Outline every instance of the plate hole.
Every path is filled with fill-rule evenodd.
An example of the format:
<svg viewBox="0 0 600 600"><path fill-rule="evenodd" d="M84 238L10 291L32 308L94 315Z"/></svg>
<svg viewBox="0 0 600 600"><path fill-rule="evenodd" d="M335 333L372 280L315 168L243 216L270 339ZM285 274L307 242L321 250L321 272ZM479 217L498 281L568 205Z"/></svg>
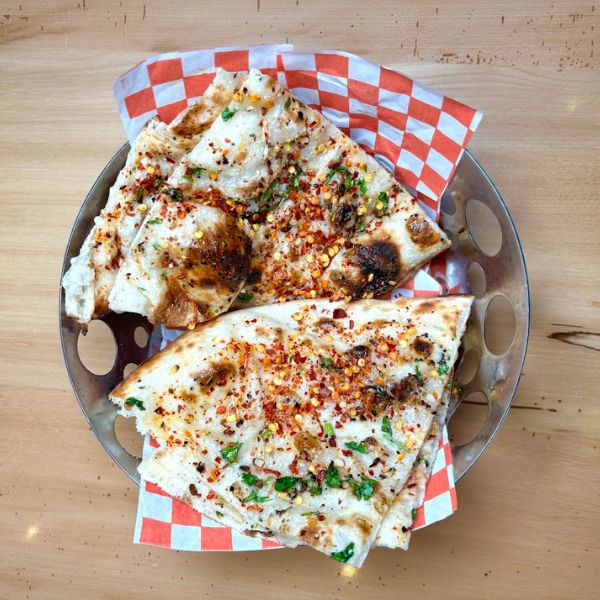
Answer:
<svg viewBox="0 0 600 600"><path fill-rule="evenodd" d="M465 214L467 224L471 237L478 247L486 254L490 256L497 254L501 247L502 243L502 233L499 222L491 210L479 200L472 199L467 203Z"/></svg>
<svg viewBox="0 0 600 600"><path fill-rule="evenodd" d="M515 313L513 307L506 297L498 295L493 298L488 306L485 319L484 334L486 345L491 352L497 355L503 354L509 348L513 341L516 329L516 322Z"/></svg>
<svg viewBox="0 0 600 600"><path fill-rule="evenodd" d="M138 365L135 363L129 363L124 367L123 372L123 378L127 377L130 373L136 369Z"/></svg>
<svg viewBox="0 0 600 600"><path fill-rule="evenodd" d="M469 287L472 294L479 298L480 298L486 293L486 278L484 270L479 263L473 262L469 265L467 272Z"/></svg>
<svg viewBox="0 0 600 600"><path fill-rule="evenodd" d="M447 191L442 195L440 208L442 212L450 216L454 215L456 211L456 205L451 193Z"/></svg>
<svg viewBox="0 0 600 600"><path fill-rule="evenodd" d="M115 433L118 440L121 445L127 452L133 456L140 458L142 457L143 442L143 438L139 432L135 428L135 418L126 418L118 414L115 421Z"/></svg>
<svg viewBox="0 0 600 600"><path fill-rule="evenodd" d="M459 365L456 378L461 385L464 385L470 382L474 377L478 370L480 361L477 352L473 349L469 349L464 355Z"/></svg>
<svg viewBox="0 0 600 600"><path fill-rule="evenodd" d="M78 354L83 365L92 373L99 375L104 375L110 371L115 363L117 349L114 336L108 325L100 320L93 320L89 323L87 335L80 334L77 341Z"/></svg>
<svg viewBox="0 0 600 600"><path fill-rule="evenodd" d="M448 427L450 439L454 445L461 446L466 444L475 439L482 429L488 417L489 409L487 398L483 392L477 391L468 395L460 404L453 416Z"/></svg>
<svg viewBox="0 0 600 600"><path fill-rule="evenodd" d="M440 275L435 275L435 280L440 284L441 288L440 296L444 296L448 295L448 286L445 278L444 277Z"/></svg>
<svg viewBox="0 0 600 600"><path fill-rule="evenodd" d="M144 348L147 346L149 338L148 334L145 328L139 325L134 332L134 339L136 343L140 348Z"/></svg>

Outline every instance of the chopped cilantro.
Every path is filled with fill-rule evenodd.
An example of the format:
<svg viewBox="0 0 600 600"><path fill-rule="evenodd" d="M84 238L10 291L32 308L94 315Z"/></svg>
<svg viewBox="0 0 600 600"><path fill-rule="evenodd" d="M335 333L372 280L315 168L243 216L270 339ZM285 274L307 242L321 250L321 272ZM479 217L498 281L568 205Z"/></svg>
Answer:
<svg viewBox="0 0 600 600"><path fill-rule="evenodd" d="M326 435L331 436L335 435L334 434L334 429L331 423L325 423L324 427L324 431Z"/></svg>
<svg viewBox="0 0 600 600"><path fill-rule="evenodd" d="M126 399L125 404L129 406L136 406L141 410L145 410L145 408L143 402L139 400L134 397L130 397Z"/></svg>
<svg viewBox="0 0 600 600"><path fill-rule="evenodd" d="M287 110L290 108L291 104L291 98L288 98L285 103L284 105L284 109Z"/></svg>
<svg viewBox="0 0 600 600"><path fill-rule="evenodd" d="M411 512L412 519L414 519L415 518L417 513L417 509L413 508Z"/></svg>
<svg viewBox="0 0 600 600"><path fill-rule="evenodd" d="M166 270L162 270L161 273L161 277L162 279L166 279L167 277L167 272Z"/></svg>
<svg viewBox="0 0 600 600"><path fill-rule="evenodd" d="M361 179L357 181L360 193L360 194L364 196L366 194L367 190L367 186L363 179Z"/></svg>
<svg viewBox="0 0 600 600"><path fill-rule="evenodd" d="M201 177L202 173L202 172L204 169L200 167L197 167L193 169L193 175L198 178Z"/></svg>
<svg viewBox="0 0 600 600"><path fill-rule="evenodd" d="M260 435L261 439L265 440L269 438L272 434L272 432L268 429L264 429L261 433Z"/></svg>
<svg viewBox="0 0 600 600"><path fill-rule="evenodd" d="M443 375L447 373L449 370L449 365L446 363L442 363L438 368L438 373L439 375Z"/></svg>
<svg viewBox="0 0 600 600"><path fill-rule="evenodd" d="M364 220L362 220L358 223L358 227L356 228L356 232L358 233L363 232L366 230L366 226Z"/></svg>
<svg viewBox="0 0 600 600"><path fill-rule="evenodd" d="M316 496L320 496L322 493L322 487L319 483L308 490L311 495Z"/></svg>
<svg viewBox="0 0 600 600"><path fill-rule="evenodd" d="M156 188L157 188L164 183L162 179L158 178L156 178L153 183L153 187Z"/></svg>
<svg viewBox="0 0 600 600"><path fill-rule="evenodd" d="M391 423L390 419L386 416L384 416L382 422L381 430L385 439L389 441L394 444L397 448L403 452L407 453L411 452L403 444L393 438L393 432Z"/></svg>
<svg viewBox="0 0 600 600"><path fill-rule="evenodd" d="M224 515L225 514L220 511L216 511L216 515L220 518L222 518Z"/></svg>
<svg viewBox="0 0 600 600"><path fill-rule="evenodd" d="M356 442L352 441L350 442L346 442L345 445L348 449L354 450L363 454L367 453L366 447L365 447L364 443L357 444Z"/></svg>
<svg viewBox="0 0 600 600"><path fill-rule="evenodd" d="M155 250L159 250L163 249L163 246L158 242L153 242L153 244L152 244Z"/></svg>
<svg viewBox="0 0 600 600"><path fill-rule="evenodd" d="M158 224L162 223L162 219L159 218L155 218L148 221L148 224L155 225L153 224Z"/></svg>
<svg viewBox="0 0 600 600"><path fill-rule="evenodd" d="M349 482L353 490L356 497L360 500L366 500L370 499L373 494L376 485L376 481L371 479L364 479L360 482L351 479Z"/></svg>
<svg viewBox="0 0 600 600"><path fill-rule="evenodd" d="M252 300L254 295L248 292L243 292L238 295L238 299L243 302L248 302Z"/></svg>
<svg viewBox="0 0 600 600"><path fill-rule="evenodd" d="M414 376L418 382L418 383L422 383L423 381L423 377L418 364L416 364L415 367L415 371Z"/></svg>
<svg viewBox="0 0 600 600"><path fill-rule="evenodd" d="M325 481L329 487L336 488L340 488L342 483L340 477L338 470L331 462L325 474Z"/></svg>
<svg viewBox="0 0 600 600"><path fill-rule="evenodd" d="M314 516L320 514L318 511L311 511L307 512L301 513L301 516Z"/></svg>
<svg viewBox="0 0 600 600"><path fill-rule="evenodd" d="M297 170L296 173L293 174L292 179L292 185L295 190L299 190L300 188L300 184L299 180L300 176L302 173L301 172Z"/></svg>
<svg viewBox="0 0 600 600"><path fill-rule="evenodd" d="M270 500L270 498L265 496L259 496L257 488L253 488L249 495L245 497L242 501L243 504L250 502L262 503L266 502Z"/></svg>
<svg viewBox="0 0 600 600"><path fill-rule="evenodd" d="M331 557L335 560L343 563L347 563L350 558L354 555L354 550L355 546L354 542L350 542L343 550L331 553Z"/></svg>
<svg viewBox="0 0 600 600"><path fill-rule="evenodd" d="M289 476L285 476L283 477L277 478L275 482L275 487L274 485L276 491L281 492L285 491L291 488L296 484L297 480L295 477Z"/></svg>
<svg viewBox="0 0 600 600"><path fill-rule="evenodd" d="M226 447L220 451L221 456L228 462L235 462L237 459L239 451L242 445L241 443L235 443L237 444L232 444Z"/></svg>
<svg viewBox="0 0 600 600"><path fill-rule="evenodd" d="M253 475L250 473L244 472L242 475L242 480L245 484L252 487L257 480L257 476Z"/></svg>
<svg viewBox="0 0 600 600"><path fill-rule="evenodd" d="M319 366L332 370L334 367L332 360L330 357L324 357L326 358L322 358L319 362Z"/></svg>
<svg viewBox="0 0 600 600"><path fill-rule="evenodd" d="M388 194L384 191L382 191L381 193L380 191L378 198L383 204L383 210L386 211L388 210L389 200Z"/></svg>
<svg viewBox="0 0 600 600"><path fill-rule="evenodd" d="M143 195L143 189L140 188L136 193L135 198L136 201L138 201L142 199Z"/></svg>
<svg viewBox="0 0 600 600"><path fill-rule="evenodd" d="M333 169L330 170L327 175L324 181L325 184L329 183L335 175L335 174L339 172L343 175L348 175L349 173L348 169L346 167L342 166L338 166Z"/></svg>
<svg viewBox="0 0 600 600"><path fill-rule="evenodd" d="M224 121L229 121L227 120L231 119L234 114L234 111L231 111L229 107L227 107L222 111L221 115Z"/></svg>
<svg viewBox="0 0 600 600"><path fill-rule="evenodd" d="M193 182L193 177L189 175L185 174L181 176L183 177L182 178L191 183Z"/></svg>

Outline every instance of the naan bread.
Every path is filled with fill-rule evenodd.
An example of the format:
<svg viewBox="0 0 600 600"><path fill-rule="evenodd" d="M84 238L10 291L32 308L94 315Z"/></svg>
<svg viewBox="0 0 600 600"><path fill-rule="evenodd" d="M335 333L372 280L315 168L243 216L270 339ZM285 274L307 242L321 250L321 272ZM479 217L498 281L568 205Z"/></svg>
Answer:
<svg viewBox="0 0 600 600"><path fill-rule="evenodd" d="M168 183L197 201L215 204L242 217L255 240L251 276L242 301L255 305L300 298L323 297L354 299L385 295L392 287L410 277L424 263L449 246L448 238L427 216L416 202L379 163L319 113L298 101L270 77L253 69L223 114L200 139L198 145L182 160ZM206 176L190 180L189 173L200 167Z"/></svg>
<svg viewBox="0 0 600 600"><path fill-rule="evenodd" d="M204 513L241 531L271 537L289 546L307 544L348 564L360 566L377 537L383 518L406 482L438 408L469 314L472 297L457 296L431 299L366 300L348 304L323 300L293 302L232 312L199 326L139 367L109 395L125 416L135 416L139 432L152 434L161 448L142 462L141 476Z"/></svg>
<svg viewBox="0 0 600 600"><path fill-rule="evenodd" d="M420 450L409 477L404 487L391 506L383 521L376 540L376 545L392 548L408 549L411 535L411 530L416 510L423 504L427 485L434 463L443 429L445 424L451 392L449 383L446 387L426 438Z"/></svg>
<svg viewBox="0 0 600 600"><path fill-rule="evenodd" d="M250 268L251 242L234 217L216 208L195 203L158 201L153 204L146 219L133 241L131 249L121 265L109 298L110 308L118 312L135 312L147 317L153 323L162 323L170 327L194 327L197 322L205 321L227 310L245 283Z"/></svg>
<svg viewBox="0 0 600 600"><path fill-rule="evenodd" d="M246 73L234 73L218 70L214 79L200 99L168 125L155 118L151 119L139 135L129 152L125 166L121 171L110 191L106 206L95 220L92 229L83 244L79 255L72 259L70 268L63 278L66 314L74 318L82 324L88 323L94 316L100 316L109 310L109 295L114 285L118 270L132 243L154 197L186 151L195 146L201 133L206 130L229 102L239 82L246 77Z"/></svg>

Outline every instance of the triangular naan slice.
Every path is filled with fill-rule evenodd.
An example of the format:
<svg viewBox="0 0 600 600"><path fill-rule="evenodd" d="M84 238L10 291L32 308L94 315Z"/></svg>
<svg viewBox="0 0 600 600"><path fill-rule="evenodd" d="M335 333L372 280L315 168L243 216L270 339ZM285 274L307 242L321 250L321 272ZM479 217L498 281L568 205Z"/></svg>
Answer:
<svg viewBox="0 0 600 600"><path fill-rule="evenodd" d="M226 109L200 139L196 147L185 156L169 180L169 185L189 199L219 207L240 217L254 241L251 275L237 306L258 305L301 298L328 297L334 299L382 297L397 284L409 278L423 264L450 245L447 237L423 211L418 204L378 162L318 112L304 105L272 79L253 69ZM202 174L198 179L189 175L199 168Z"/></svg>
<svg viewBox="0 0 600 600"><path fill-rule="evenodd" d="M70 268L64 276L62 284L65 290L65 309L67 314L84 324L108 311L109 305L108 298L123 258L127 253L153 199L186 151L195 146L201 133L205 131L228 103L237 86L246 77L246 73L234 73L218 70L213 81L197 102L183 112L170 124L166 124L155 118L151 119L141 132L129 152L126 163L110 191L106 206L95 219L93 227L83 244L79 255L72 259Z"/></svg>
<svg viewBox="0 0 600 600"><path fill-rule="evenodd" d="M428 433L414 464L409 477L404 487L391 506L382 523L376 539L376 545L407 550L410 542L411 530L416 511L423 503L427 485L434 463L443 429L445 424L451 393L451 383L447 384ZM451 374L449 380L453 379Z"/></svg>
<svg viewBox="0 0 600 600"><path fill-rule="evenodd" d="M376 538L381 522L408 478L438 407L467 322L472 298L464 296L429 299L368 300L347 304L322 300L293 302L232 312L195 328L135 370L110 396L126 416L136 416L138 429L155 437L161 447L148 469L144 460L140 470L145 477L181 499L212 516L223 513L223 520L241 530L261 533L291 546L303 543L359 567Z"/></svg>
<svg viewBox="0 0 600 600"><path fill-rule="evenodd" d="M192 327L198 322L205 321L227 310L246 282L250 267L251 241L234 217L216 208L188 202L165 202L159 199L152 206L145 221L133 241L131 250L123 261L109 298L110 308L118 312L134 312L145 316L153 323L162 323L170 327Z"/></svg>

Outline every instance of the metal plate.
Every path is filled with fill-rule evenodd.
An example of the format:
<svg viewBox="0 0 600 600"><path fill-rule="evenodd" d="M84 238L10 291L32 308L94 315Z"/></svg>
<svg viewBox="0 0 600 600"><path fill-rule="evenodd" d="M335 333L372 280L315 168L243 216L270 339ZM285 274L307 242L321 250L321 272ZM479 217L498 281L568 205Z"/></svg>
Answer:
<svg viewBox="0 0 600 600"><path fill-rule="evenodd" d="M462 399L476 391L484 393L488 404L487 418L480 432L469 443L453 447L454 471L457 481L472 466L494 437L509 410L521 374L527 347L530 316L528 280L520 241L508 210L496 188L479 163L466 151L442 200L442 209L450 203L456 207L452 215L442 211L441 224L454 244L448 254L448 267L461 282L463 289L468 289L467 269L472 262L478 262L486 275L486 292L475 301L472 317L463 341L464 352L473 349L479 356L479 367L474 377L465 387L458 401L450 410L451 419ZM129 363L139 363L146 358L147 350L139 347L134 340L134 330L142 325L150 334L151 326L143 317L131 314L111 314L101 319L112 329L117 345L116 362L107 374L100 376L91 373L81 362L77 348L78 336L82 335L80 327L64 314L64 296L61 290L59 310L61 341L66 365L74 392L93 431L112 458L136 484L140 481L137 469L140 459L129 454L122 446L115 433L116 407L108 400L107 393L123 379L123 369ZM127 143L115 155L102 172L88 194L74 224L65 253L61 275L69 268L71 258L77 254L96 217L106 203L109 189L124 165L129 147ZM502 355L494 355L485 343L485 318L490 303L497 295L503 295L513 307L516 324L515 336L507 350ZM502 240L499 252L493 256L486 255L475 243L466 218L467 204L478 200L489 208L499 224Z"/></svg>

